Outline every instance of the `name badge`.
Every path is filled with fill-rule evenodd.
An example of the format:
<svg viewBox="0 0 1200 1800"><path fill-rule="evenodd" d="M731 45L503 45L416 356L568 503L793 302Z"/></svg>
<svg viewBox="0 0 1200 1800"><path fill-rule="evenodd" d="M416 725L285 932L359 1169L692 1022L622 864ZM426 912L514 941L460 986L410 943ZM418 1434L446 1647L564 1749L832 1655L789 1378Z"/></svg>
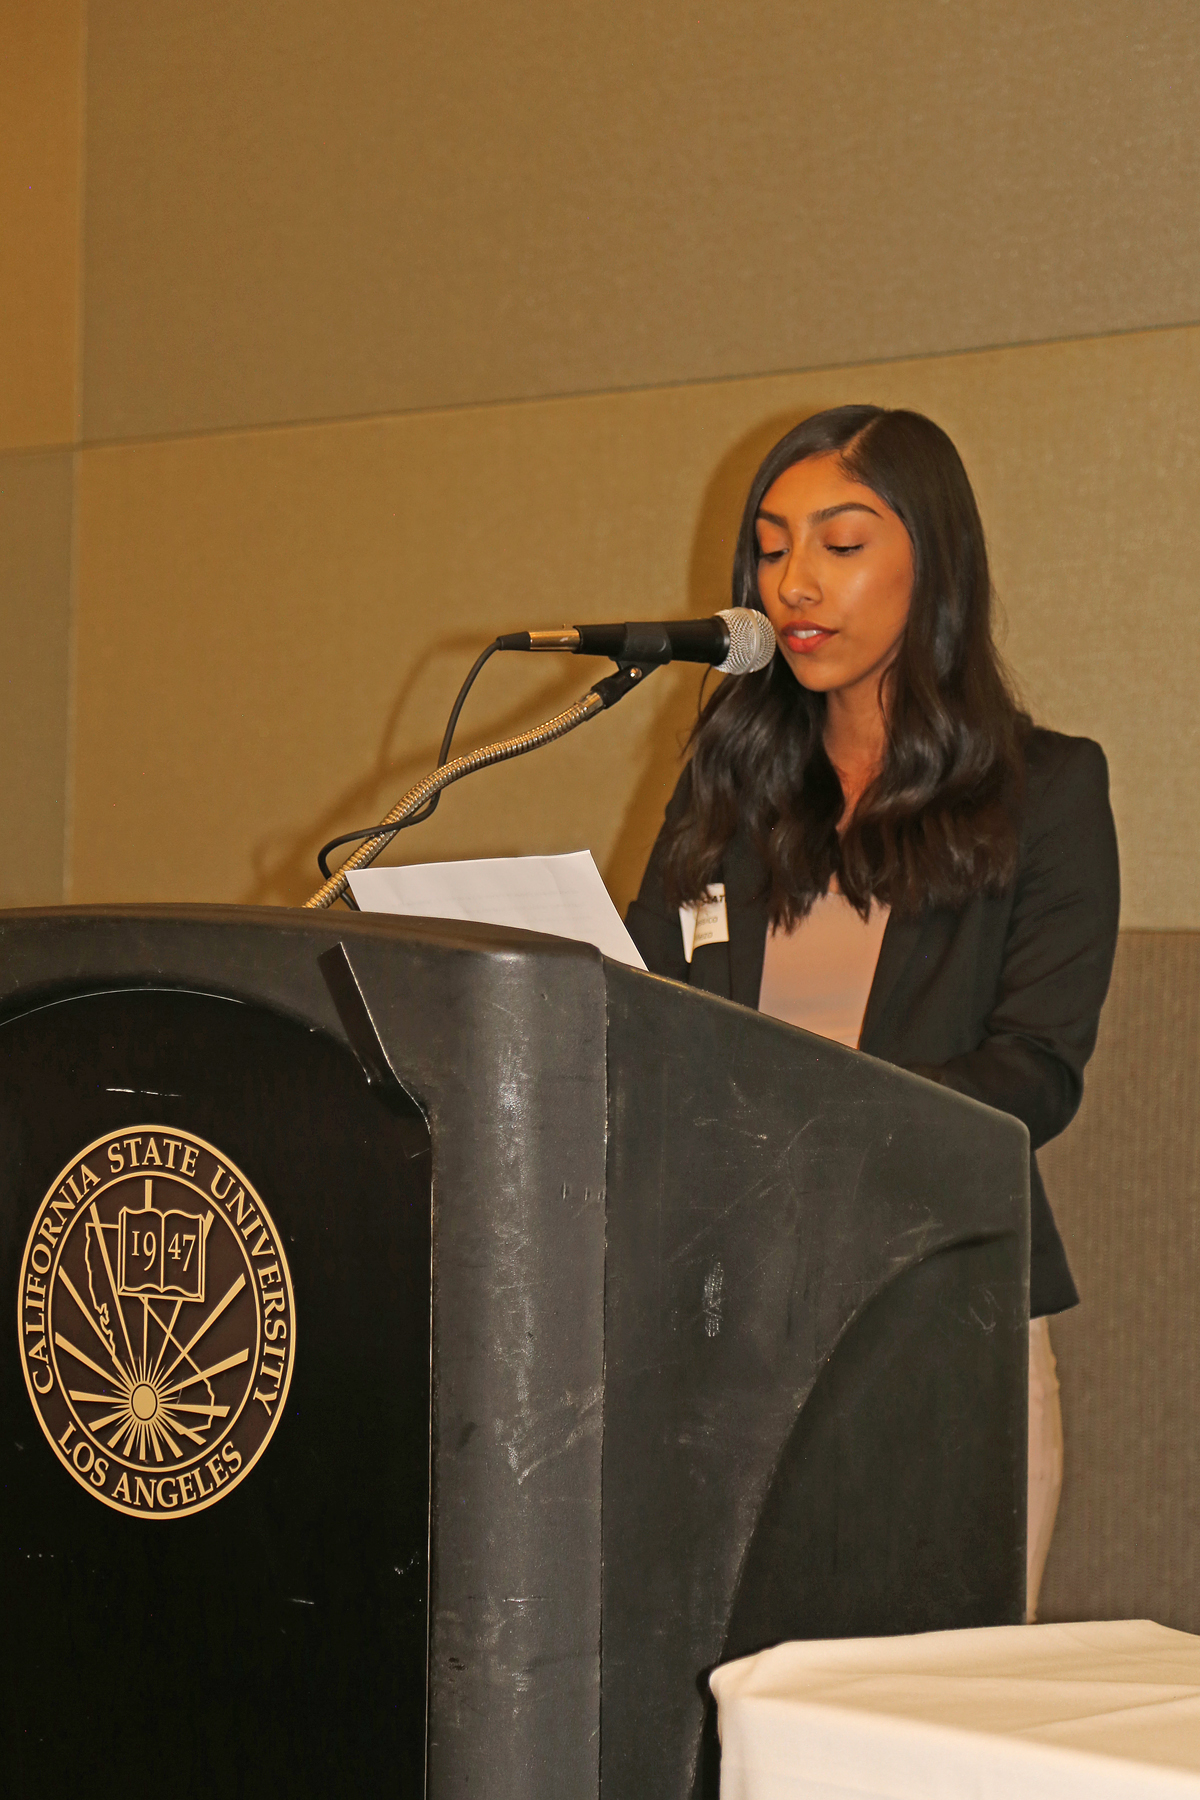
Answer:
<svg viewBox="0 0 1200 1800"><path fill-rule="evenodd" d="M728 923L724 883L711 884L706 890L704 900L679 907L679 913L686 962L691 963L695 949L714 943L727 943L729 939Z"/></svg>

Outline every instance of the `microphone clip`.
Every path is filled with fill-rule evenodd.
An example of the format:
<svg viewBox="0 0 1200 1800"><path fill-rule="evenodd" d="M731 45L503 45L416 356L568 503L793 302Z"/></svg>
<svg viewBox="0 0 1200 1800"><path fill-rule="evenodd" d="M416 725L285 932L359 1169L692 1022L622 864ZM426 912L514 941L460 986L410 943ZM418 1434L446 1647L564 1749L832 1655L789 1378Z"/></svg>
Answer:
<svg viewBox="0 0 1200 1800"><path fill-rule="evenodd" d="M619 662L615 672L594 684L588 692L600 698L604 708L610 707L643 681L650 671L637 664Z"/></svg>

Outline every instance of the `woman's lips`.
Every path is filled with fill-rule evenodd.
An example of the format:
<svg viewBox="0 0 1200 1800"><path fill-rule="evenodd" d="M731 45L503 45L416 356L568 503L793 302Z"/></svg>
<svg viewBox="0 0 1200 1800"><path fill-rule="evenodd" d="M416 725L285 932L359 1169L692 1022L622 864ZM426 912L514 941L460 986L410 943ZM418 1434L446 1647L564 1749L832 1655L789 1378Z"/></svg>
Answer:
<svg viewBox="0 0 1200 1800"><path fill-rule="evenodd" d="M789 626L782 634L785 646L791 651L801 654L811 654L837 633L820 627L812 626Z"/></svg>

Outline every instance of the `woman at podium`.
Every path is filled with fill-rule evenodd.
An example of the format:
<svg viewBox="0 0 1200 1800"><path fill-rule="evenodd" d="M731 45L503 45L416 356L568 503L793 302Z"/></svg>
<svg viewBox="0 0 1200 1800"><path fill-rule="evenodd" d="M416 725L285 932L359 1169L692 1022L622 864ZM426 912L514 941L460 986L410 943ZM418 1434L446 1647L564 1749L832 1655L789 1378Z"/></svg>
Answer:
<svg viewBox="0 0 1200 1800"><path fill-rule="evenodd" d="M1035 727L1016 699L992 639L992 590L982 523L966 472L951 439L932 420L908 411L849 405L805 419L767 454L749 490L735 553L733 603L765 612L779 647L765 671L726 679L703 708L628 925L649 967L885 1059L1022 1119L1035 1150L1062 1131L1077 1110L1112 967L1118 922L1118 861L1103 752L1095 743ZM1030 1508L1027 1607L1032 1618L1062 1484L1061 1413L1047 1318L1079 1300L1034 1157L1031 1172Z"/></svg>

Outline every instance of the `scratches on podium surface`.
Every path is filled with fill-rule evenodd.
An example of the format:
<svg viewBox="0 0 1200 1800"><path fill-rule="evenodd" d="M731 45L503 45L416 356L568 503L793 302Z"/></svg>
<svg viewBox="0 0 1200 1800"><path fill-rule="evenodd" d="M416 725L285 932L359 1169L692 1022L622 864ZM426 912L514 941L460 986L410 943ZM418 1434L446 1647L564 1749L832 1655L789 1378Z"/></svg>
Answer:
<svg viewBox="0 0 1200 1800"><path fill-rule="evenodd" d="M577 1394L568 1392L557 1404L509 1428L499 1427L500 1440L519 1485L523 1485L533 1474L589 1438L601 1436L603 1421L603 1385L597 1384Z"/></svg>

